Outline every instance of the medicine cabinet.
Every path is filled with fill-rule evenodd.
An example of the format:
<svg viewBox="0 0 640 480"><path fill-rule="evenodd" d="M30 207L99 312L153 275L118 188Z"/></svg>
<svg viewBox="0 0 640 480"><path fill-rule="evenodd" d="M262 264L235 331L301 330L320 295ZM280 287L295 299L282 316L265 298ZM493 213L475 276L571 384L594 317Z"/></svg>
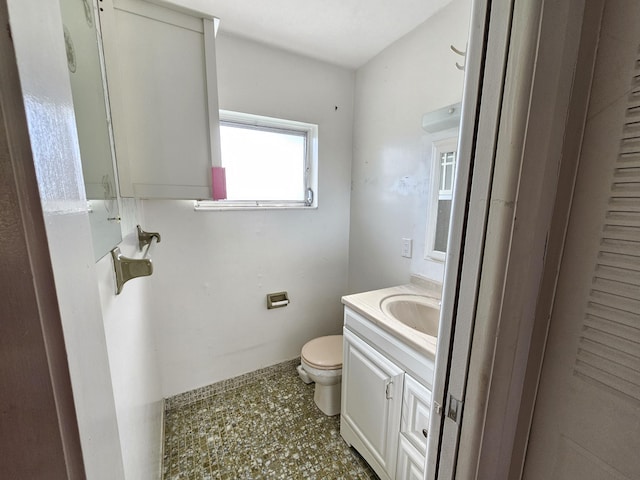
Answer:
<svg viewBox="0 0 640 480"><path fill-rule="evenodd" d="M105 94L101 45L99 41L97 9L92 0L61 0L60 4L62 16L65 46L70 84L72 92L81 160L95 255L97 261L121 241L120 217L112 145L112 140L109 123L108 104Z"/></svg>
<svg viewBox="0 0 640 480"><path fill-rule="evenodd" d="M100 17L113 125L121 195L125 197L148 198L211 199L211 167L220 164L219 127L215 47L215 34L218 21L210 12L196 12L181 5L165 1L160 4L139 0L100 0Z"/></svg>

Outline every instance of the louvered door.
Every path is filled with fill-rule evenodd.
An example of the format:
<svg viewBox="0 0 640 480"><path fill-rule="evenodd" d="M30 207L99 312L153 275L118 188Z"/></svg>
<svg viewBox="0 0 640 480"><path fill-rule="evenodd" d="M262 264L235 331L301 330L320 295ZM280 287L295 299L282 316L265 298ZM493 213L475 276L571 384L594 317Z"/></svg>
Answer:
<svg viewBox="0 0 640 480"><path fill-rule="evenodd" d="M607 1L605 8L589 109L570 221L551 324L525 468L524 479L601 480L640 479L640 49L640 4L628 1Z"/></svg>

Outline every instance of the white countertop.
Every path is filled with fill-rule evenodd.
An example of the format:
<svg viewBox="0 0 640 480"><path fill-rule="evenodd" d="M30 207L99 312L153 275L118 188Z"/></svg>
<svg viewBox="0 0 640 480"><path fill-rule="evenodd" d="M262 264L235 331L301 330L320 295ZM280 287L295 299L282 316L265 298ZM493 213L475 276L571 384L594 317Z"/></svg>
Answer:
<svg viewBox="0 0 640 480"><path fill-rule="evenodd" d="M399 340L409 345L434 360L435 358L437 338L418 331L384 314L380 306L383 299L393 295L419 295L433 298L434 306L439 309L439 293L427 288L423 285L418 283L409 284L349 295L342 297L342 303L364 316L372 322Z"/></svg>

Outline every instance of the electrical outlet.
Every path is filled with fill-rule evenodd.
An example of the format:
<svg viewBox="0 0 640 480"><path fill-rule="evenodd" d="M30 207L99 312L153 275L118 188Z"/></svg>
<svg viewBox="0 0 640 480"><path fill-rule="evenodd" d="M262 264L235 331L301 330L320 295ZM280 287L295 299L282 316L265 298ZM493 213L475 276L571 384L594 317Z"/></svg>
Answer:
<svg viewBox="0 0 640 480"><path fill-rule="evenodd" d="M403 257L410 258L412 257L412 239L408 238L403 238L402 241L402 252L401 256Z"/></svg>

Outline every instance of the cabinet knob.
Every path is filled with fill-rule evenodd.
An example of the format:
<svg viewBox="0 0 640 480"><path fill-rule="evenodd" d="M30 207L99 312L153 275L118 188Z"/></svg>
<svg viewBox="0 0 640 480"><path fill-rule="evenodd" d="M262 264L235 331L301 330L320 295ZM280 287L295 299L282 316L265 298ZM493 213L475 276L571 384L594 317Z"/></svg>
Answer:
<svg viewBox="0 0 640 480"><path fill-rule="evenodd" d="M428 436L428 429L424 428L423 430L422 428L422 433L425 438L429 437Z"/></svg>

